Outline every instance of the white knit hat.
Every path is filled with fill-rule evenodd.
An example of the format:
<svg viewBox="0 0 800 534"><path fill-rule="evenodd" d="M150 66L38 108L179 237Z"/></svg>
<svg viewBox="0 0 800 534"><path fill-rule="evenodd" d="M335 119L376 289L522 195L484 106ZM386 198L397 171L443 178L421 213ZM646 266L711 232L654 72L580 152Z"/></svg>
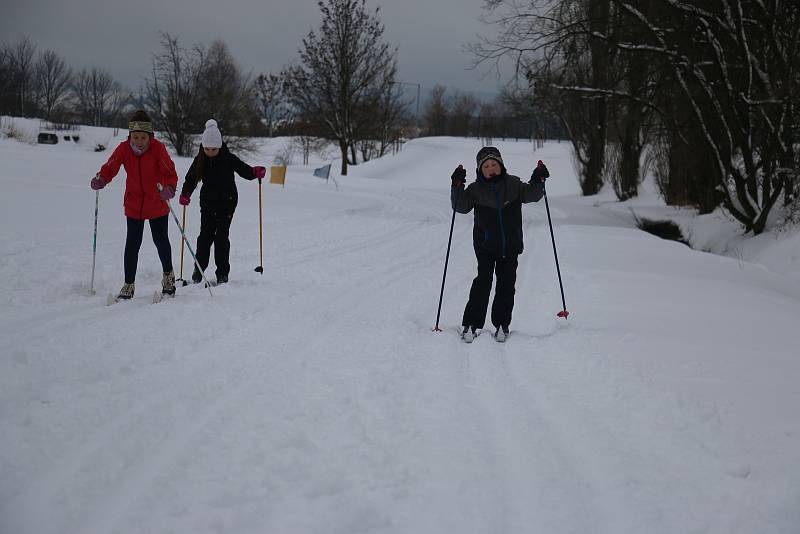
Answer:
<svg viewBox="0 0 800 534"><path fill-rule="evenodd" d="M222 148L222 137L217 125L217 122L213 119L209 119L205 124L205 129L202 136L202 145L206 148Z"/></svg>

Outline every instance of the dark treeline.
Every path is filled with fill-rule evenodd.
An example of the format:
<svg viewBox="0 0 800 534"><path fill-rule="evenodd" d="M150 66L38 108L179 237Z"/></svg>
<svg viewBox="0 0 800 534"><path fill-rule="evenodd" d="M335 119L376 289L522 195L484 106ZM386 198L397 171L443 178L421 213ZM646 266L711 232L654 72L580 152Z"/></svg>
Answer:
<svg viewBox="0 0 800 534"><path fill-rule="evenodd" d="M263 135L269 131L260 119L257 102L258 86L252 79L241 71L224 42L216 40L207 46L197 45L190 49L183 48L175 38L164 32L161 36L161 49L152 56L152 69L140 88L134 92L124 87L105 69L96 66L78 71L73 70L57 52L52 50L39 50L30 38L24 37L13 43L3 43L0 47L0 114L44 119L57 127L84 124L96 126L126 127L128 118L135 108L145 108L180 156L191 152L195 134L201 133L206 119L213 115L233 135Z"/></svg>
<svg viewBox="0 0 800 534"><path fill-rule="evenodd" d="M55 50L39 50L30 38L24 36L15 43L0 43L0 114L36 117L58 122L108 126L118 124L123 110L131 97L107 71L96 67L74 72Z"/></svg>
<svg viewBox="0 0 800 534"><path fill-rule="evenodd" d="M437 84L430 92L422 114L422 134L432 136L448 136L479 137L487 140L496 139L556 139L565 138L565 132L558 116L539 106L523 92L507 89L500 93L494 101L489 102L481 101L470 92L455 90L449 93L447 88Z"/></svg>
<svg viewBox="0 0 800 534"><path fill-rule="evenodd" d="M622 201L636 195L644 174L651 169L663 196L669 204L695 206L703 214L721 206L754 234L761 233L773 208L782 206L787 214L797 213L798 168L800 161L797 136L800 116L796 102L800 93L800 3L775 0L718 0L702 3L679 0L561 0L554 2L534 0L486 0L487 21L498 33L472 47L481 62L513 57L522 83L538 105L559 117L572 142L583 193L594 194L607 181Z"/></svg>

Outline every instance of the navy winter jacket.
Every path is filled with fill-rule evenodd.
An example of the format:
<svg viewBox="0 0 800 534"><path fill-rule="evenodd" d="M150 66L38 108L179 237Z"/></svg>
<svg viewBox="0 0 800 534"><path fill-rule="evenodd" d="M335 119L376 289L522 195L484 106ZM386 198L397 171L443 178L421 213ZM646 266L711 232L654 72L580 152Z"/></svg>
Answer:
<svg viewBox="0 0 800 534"><path fill-rule="evenodd" d="M544 195L544 184L533 181L526 183L516 176L507 174L504 168L502 174L487 181L479 172L477 180L464 189L463 185L452 189L451 194L452 208L459 213L468 213L474 209L473 242L476 252L484 252L500 258L521 254L523 250L522 214L521 204L539 201Z"/></svg>

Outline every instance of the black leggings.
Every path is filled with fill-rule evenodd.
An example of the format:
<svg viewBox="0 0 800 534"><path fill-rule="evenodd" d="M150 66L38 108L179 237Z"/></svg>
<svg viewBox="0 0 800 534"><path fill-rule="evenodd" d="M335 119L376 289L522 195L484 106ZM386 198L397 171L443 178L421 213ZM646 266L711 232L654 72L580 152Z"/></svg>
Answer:
<svg viewBox="0 0 800 534"><path fill-rule="evenodd" d="M124 257L125 283L134 283L137 269L139 251L142 241L145 221L127 217L127 234ZM168 215L150 220L150 227L153 241L157 249L164 273L168 272L173 269L171 257L171 248L168 235Z"/></svg>

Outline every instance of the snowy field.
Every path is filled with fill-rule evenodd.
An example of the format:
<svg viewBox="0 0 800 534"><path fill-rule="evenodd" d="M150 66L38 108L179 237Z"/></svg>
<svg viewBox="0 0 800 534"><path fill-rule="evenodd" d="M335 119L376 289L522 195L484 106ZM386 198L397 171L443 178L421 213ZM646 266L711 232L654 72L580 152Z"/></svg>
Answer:
<svg viewBox="0 0 800 534"><path fill-rule="evenodd" d="M611 197L580 198L566 143L552 143L533 153L529 143L497 142L510 171L526 178L538 158L550 165L548 189L570 320L557 319L561 304L544 202L524 206L525 252L521 257L511 338L501 346L486 332L467 346L456 335L476 264L471 245L472 216L457 216L442 314L443 333L432 333L450 224L449 175L458 162L473 170L477 140L432 138L410 141L400 154L358 166L335 187L311 175L315 165L289 167L286 187L264 184L264 276L258 275L258 185L239 180L240 203L233 223L230 283L209 293L200 286L179 287L176 299L152 305L149 298L160 283L160 263L146 229L134 301L106 307L106 295L122 286L124 172L100 194L95 296L89 296L95 195L87 184L110 152L93 153L87 143L36 146L0 140L0 534L98 533L795 533L800 532L800 288L795 277L740 259L698 252L636 230L627 208L610 204ZM186 213L192 242L199 232L198 194ZM269 164L281 140L264 145L251 164ZM180 263L179 232L169 223L176 271ZM191 160L175 158L181 182ZM183 277L191 273L187 251Z"/></svg>

